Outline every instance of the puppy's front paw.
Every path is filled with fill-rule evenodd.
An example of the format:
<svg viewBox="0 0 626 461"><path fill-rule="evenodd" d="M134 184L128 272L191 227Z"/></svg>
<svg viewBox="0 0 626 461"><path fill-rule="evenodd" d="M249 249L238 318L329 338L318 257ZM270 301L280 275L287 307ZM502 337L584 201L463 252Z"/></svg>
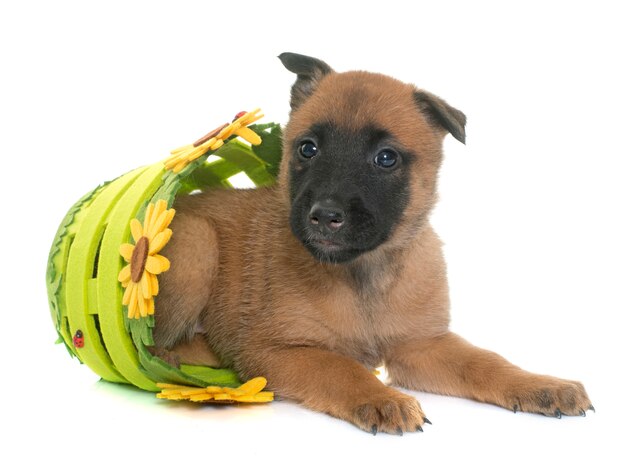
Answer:
<svg viewBox="0 0 626 461"><path fill-rule="evenodd" d="M595 410L591 403L583 385L579 382L544 376L538 376L528 380L525 384L514 386L513 390L507 395L508 407L515 411L522 411L542 414L559 418L563 415L576 416L585 416L587 410Z"/></svg>
<svg viewBox="0 0 626 461"><path fill-rule="evenodd" d="M394 389L389 388L385 391L359 402L352 411L352 422L361 428L376 435L377 431L401 435L405 432L422 431L423 423L430 423L424 414L417 400Z"/></svg>

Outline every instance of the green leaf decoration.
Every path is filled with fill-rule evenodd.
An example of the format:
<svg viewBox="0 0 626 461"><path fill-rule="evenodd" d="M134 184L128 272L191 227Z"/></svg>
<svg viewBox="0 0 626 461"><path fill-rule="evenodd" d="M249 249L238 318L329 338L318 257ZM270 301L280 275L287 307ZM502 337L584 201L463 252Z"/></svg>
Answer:
<svg viewBox="0 0 626 461"><path fill-rule="evenodd" d="M204 385L215 385L225 387L231 387L236 388L243 384L239 379L237 375L233 370L227 369L219 369L203 366L183 365L179 369L187 375L189 375L201 380L207 384Z"/></svg>
<svg viewBox="0 0 626 461"><path fill-rule="evenodd" d="M274 179L278 174L282 153L282 130L279 124L273 123L266 124L249 127L258 134L262 138L262 143L257 146L252 146L253 152L267 164L266 170Z"/></svg>

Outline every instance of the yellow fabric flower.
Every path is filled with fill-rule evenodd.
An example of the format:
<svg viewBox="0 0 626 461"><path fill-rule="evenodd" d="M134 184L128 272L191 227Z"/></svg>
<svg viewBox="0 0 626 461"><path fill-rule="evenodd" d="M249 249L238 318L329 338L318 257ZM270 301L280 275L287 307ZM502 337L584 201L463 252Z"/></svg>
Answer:
<svg viewBox="0 0 626 461"><path fill-rule="evenodd" d="M239 136L254 145L261 144L261 138L253 131L248 126L263 117L258 108L250 112L239 113L232 123L223 125L213 130L192 144L181 147L172 151L170 157L165 160L165 169L178 173L189 164L206 153L210 150L214 151L221 147L228 138L233 135Z"/></svg>
<svg viewBox="0 0 626 461"><path fill-rule="evenodd" d="M214 386L210 386L205 388L184 386L171 384L157 383L157 387L161 388L161 392L157 394L157 398L173 400L187 400L195 402L230 403L236 402L255 403L271 402L274 396L273 392L261 392L267 384L267 380L262 377L257 377L252 379L244 384L237 388L230 388Z"/></svg>
<svg viewBox="0 0 626 461"><path fill-rule="evenodd" d="M168 259L158 253L170 240L172 232L168 227L176 213L174 209L167 209L167 201L159 200L156 204L150 203L146 210L143 226L138 219L133 219L130 224L131 233L136 245L126 243L121 245L120 252L125 261L129 263L120 272L118 278L125 290L122 303L128 306L128 317L136 319L154 314L154 296L158 295L159 287L157 275L169 269L170 263Z"/></svg>

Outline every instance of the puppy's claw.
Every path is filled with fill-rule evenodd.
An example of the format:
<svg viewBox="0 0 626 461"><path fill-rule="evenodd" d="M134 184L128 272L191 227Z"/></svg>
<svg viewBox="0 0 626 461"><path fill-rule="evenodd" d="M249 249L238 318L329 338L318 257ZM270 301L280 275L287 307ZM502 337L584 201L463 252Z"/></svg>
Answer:
<svg viewBox="0 0 626 461"><path fill-rule="evenodd" d="M378 427L375 423L374 426L373 424L371 428L371 432L375 437L378 431Z"/></svg>
<svg viewBox="0 0 626 461"><path fill-rule="evenodd" d="M401 428L399 426L396 430L396 433L401 436L403 436L403 432Z"/></svg>
<svg viewBox="0 0 626 461"><path fill-rule="evenodd" d="M560 409L556 408L558 409L556 410L554 416L559 419L561 419L562 415Z"/></svg>
<svg viewBox="0 0 626 461"><path fill-rule="evenodd" d="M518 405L514 405L513 410L514 414L515 412L516 414L519 408Z"/></svg>
<svg viewBox="0 0 626 461"><path fill-rule="evenodd" d="M588 409L589 410L593 411L595 413L596 411L593 405L590 405Z"/></svg>
<svg viewBox="0 0 626 461"><path fill-rule="evenodd" d="M432 425L432 423L428 418L424 417L423 418L424 423Z"/></svg>
<svg viewBox="0 0 626 461"><path fill-rule="evenodd" d="M416 432L424 432L422 427L420 426L416 426Z"/></svg>
<svg viewBox="0 0 626 461"><path fill-rule="evenodd" d="M583 417L586 417L586 412L584 410L580 410L580 411L579 415Z"/></svg>

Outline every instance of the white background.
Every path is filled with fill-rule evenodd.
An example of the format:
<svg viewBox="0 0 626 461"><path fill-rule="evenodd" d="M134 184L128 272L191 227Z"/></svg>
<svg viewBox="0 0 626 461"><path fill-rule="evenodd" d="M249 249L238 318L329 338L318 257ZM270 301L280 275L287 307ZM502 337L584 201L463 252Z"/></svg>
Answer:
<svg viewBox="0 0 626 461"><path fill-rule="evenodd" d="M0 444L1 459L25 459L36 453L48 459L222 459L366 459L383 456L392 459L591 459L624 459L623 431L624 311L626 307L625 130L624 15L616 2L446 2L412 3L387 0L383 2L66 2L3 2L0 8L0 136L2 217L0 418L4 427ZM476 344L494 350L529 370L583 381L598 412L585 418L552 418L523 414L453 398L416 393L433 424L422 434L371 437L348 424L286 402L254 407L214 408L158 401L152 394L102 382L87 368L70 359L59 344L48 313L44 277L47 253L58 223L75 200L99 183L166 156L169 149L190 142L238 112L262 106L268 121L287 121L289 88L294 79L275 57L284 50L321 57L338 70L362 69L390 74L436 93L468 114L467 147L448 137L440 184L441 201L432 219L446 245L453 310L453 329Z"/></svg>

